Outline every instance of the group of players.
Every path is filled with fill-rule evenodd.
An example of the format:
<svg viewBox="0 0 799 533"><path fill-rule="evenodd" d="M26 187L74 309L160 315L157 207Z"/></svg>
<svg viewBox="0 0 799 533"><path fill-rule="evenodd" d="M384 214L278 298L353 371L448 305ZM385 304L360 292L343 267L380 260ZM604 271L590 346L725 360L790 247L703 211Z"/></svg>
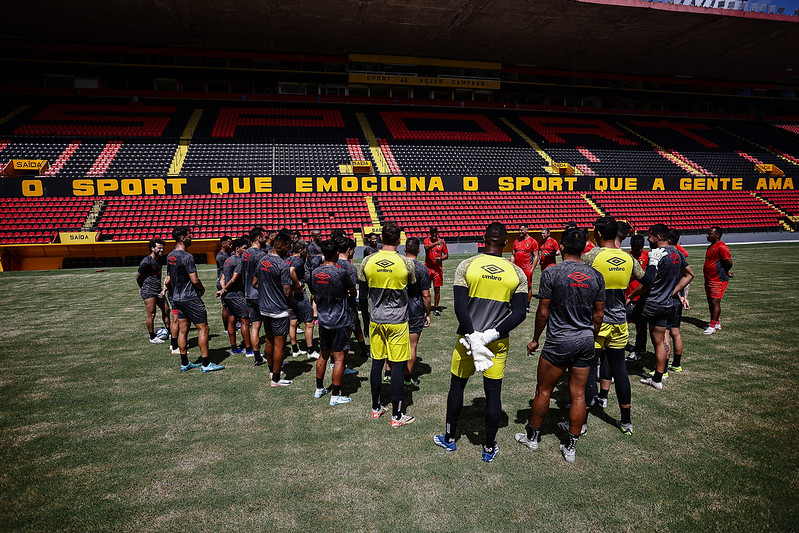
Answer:
<svg viewBox="0 0 799 533"><path fill-rule="evenodd" d="M486 399L483 461L493 461L499 450L496 440L501 412L501 389L508 352L510 331L522 323L530 309L533 269L540 263L541 275L533 338L527 346L528 354L536 351L545 328L547 333L538 366L537 383L529 423L514 439L531 450L537 450L552 390L566 372L571 399L568 423L560 423L568 439L559 447L566 461L574 462L578 438L586 433L589 406L606 407L609 388L614 383L622 417L616 423L624 435L632 435L631 392L625 361L629 323L635 323L639 333L648 329L655 353L656 368L640 382L660 390L669 370L681 372L682 341L679 332L681 311L688 303L685 291L693 276L684 250L673 247L675 236L663 223L652 226L646 234L651 250L642 250L643 235L633 237L631 253L620 249L630 227L609 217L600 217L594 225L595 246L588 241L588 231L567 226L558 244L544 229L540 245L522 225L509 262L502 256L508 235L504 224L492 223L485 229L485 251L460 263L456 269L453 292L459 334L453 351L444 433L433 438L436 445L453 452L466 383L475 372L482 372ZM218 296L224 304L223 319L231 344L231 353L242 353L236 338L239 323L247 356L252 355L255 366L269 364L271 388L293 385L281 371L287 335L291 338L293 354L301 353L292 334L302 323L310 358L316 359L316 399L330 393L330 406L352 401L340 391L344 372L358 372L345 366L352 334L358 340L362 353L372 355L370 378L373 420L389 411L380 401L381 383L390 381L392 408L391 427L400 427L415 421L403 408L403 386L419 384L412 375L420 333L430 322L431 309L439 315L439 297L448 250L434 227L425 241L426 266L416 259L421 247L418 238L407 238L404 256L398 253L401 231L397 223L387 222L382 227L382 248L371 234L359 269L351 263L356 243L337 230L325 241L316 230L309 245L287 231L269 232L255 226L245 238L223 240L223 252L231 255L218 258ZM181 372L200 367L204 373L225 368L208 359L208 319L201 297L205 291L187 248L192 244L190 227L174 229L175 248L166 259L167 274L161 287L159 257L163 255L164 242L154 238L137 277L146 306L151 342L158 338L153 329L156 306L161 308L165 326L171 329L172 352L181 355ZM709 232L704 274L711 319L706 335L719 330L720 301L733 267L728 249L721 239L722 230L714 226ZM201 363L188 361L187 336L191 324L197 326ZM319 353L313 350L313 327L318 320ZM356 295L358 291L365 328L361 329L357 314ZM323 386L329 361L332 368L332 386ZM174 308L174 320L169 321L169 309L164 297L167 291ZM430 285L435 291L435 306L431 306ZM593 377L601 376L599 395ZM363 330L369 333L370 345L366 347ZM263 354L260 343L262 326L264 330Z"/></svg>

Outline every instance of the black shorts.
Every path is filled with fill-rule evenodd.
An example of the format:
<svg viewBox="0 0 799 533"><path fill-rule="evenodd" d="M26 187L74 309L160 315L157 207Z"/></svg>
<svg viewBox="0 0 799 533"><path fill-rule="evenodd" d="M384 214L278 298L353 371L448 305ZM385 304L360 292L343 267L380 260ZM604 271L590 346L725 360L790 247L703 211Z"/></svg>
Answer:
<svg viewBox="0 0 799 533"><path fill-rule="evenodd" d="M319 342L320 350L331 350L335 352L347 352L350 348L350 327L330 329L320 325L319 330Z"/></svg>
<svg viewBox="0 0 799 533"><path fill-rule="evenodd" d="M668 328L673 328L678 329L680 328L683 310L683 305L679 302L675 302L671 309L671 311L668 320Z"/></svg>
<svg viewBox="0 0 799 533"><path fill-rule="evenodd" d="M232 314L236 319L249 318L248 306L245 299L241 293L232 295L228 294L224 295L222 299L224 304L228 310L229 314Z"/></svg>
<svg viewBox="0 0 799 533"><path fill-rule="evenodd" d="M553 365L563 368L573 367L580 368L590 367L596 361L596 354L593 335L572 338L566 338L562 340L556 340L546 339L541 355L545 359Z"/></svg>
<svg viewBox="0 0 799 533"><path fill-rule="evenodd" d="M207 323L207 312L203 300L198 298L181 301L174 300L173 303L174 308L178 310L178 319L187 319L194 324L202 324Z"/></svg>
<svg viewBox="0 0 799 533"><path fill-rule="evenodd" d="M313 319L313 311L310 303L306 298L298 301L296 299L290 309L290 320L297 320L301 323L311 322Z"/></svg>
<svg viewBox="0 0 799 533"><path fill-rule="evenodd" d="M246 303L249 311L249 315L251 322L261 322L262 318L257 298L253 299L247 298Z"/></svg>
<svg viewBox="0 0 799 533"><path fill-rule="evenodd" d="M421 315L420 317L410 316L409 319L409 333L421 333L424 328L425 319L425 315Z"/></svg>
<svg viewBox="0 0 799 533"><path fill-rule="evenodd" d="M668 307L664 308L647 306L644 310L642 317L648 324L652 326L665 328L669 326L670 321L672 317L672 307Z"/></svg>
<svg viewBox="0 0 799 533"><path fill-rule="evenodd" d="M285 317L275 318L262 315L262 322L264 329L266 335L278 336L287 336L289 329L289 317Z"/></svg>
<svg viewBox="0 0 799 533"><path fill-rule="evenodd" d="M162 301L164 301L164 297L160 297L160 291L158 292L152 292L149 291L145 292L140 292L142 300L147 300L152 298L156 299L157 302Z"/></svg>

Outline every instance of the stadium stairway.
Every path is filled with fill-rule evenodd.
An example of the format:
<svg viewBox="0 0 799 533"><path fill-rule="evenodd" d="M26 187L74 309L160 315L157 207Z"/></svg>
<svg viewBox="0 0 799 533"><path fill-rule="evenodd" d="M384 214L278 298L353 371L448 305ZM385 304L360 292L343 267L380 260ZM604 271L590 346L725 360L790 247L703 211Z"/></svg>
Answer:
<svg viewBox="0 0 799 533"><path fill-rule="evenodd" d="M621 123L617 122L616 125L629 132L652 146L658 154L675 165L681 168L690 174L696 176L711 176L713 175L695 163L684 157L669 151L643 135Z"/></svg>
<svg viewBox="0 0 799 533"><path fill-rule="evenodd" d="M543 170L551 174L558 174L553 168L555 161L532 139L517 127L510 122L507 118L504 117L500 119L505 124L525 141L529 145L547 162L547 166L543 166ZM575 167L575 175L583 175L583 171L580 169Z"/></svg>
<svg viewBox="0 0 799 533"><path fill-rule="evenodd" d="M167 176L179 176L195 131L203 113L203 109L195 109L187 123L182 134L169 168Z"/></svg>
<svg viewBox="0 0 799 533"><path fill-rule="evenodd" d="M779 212L784 216L785 220L780 220L780 223L784 229L791 232L795 231L796 224L799 220L799 216L793 216L778 205L757 193L751 192L753 197Z"/></svg>
<svg viewBox="0 0 799 533"><path fill-rule="evenodd" d="M384 175L391 175L392 173L390 166L381 148L380 144L373 131L364 113L357 113L358 121L369 144L370 151L380 173Z"/></svg>

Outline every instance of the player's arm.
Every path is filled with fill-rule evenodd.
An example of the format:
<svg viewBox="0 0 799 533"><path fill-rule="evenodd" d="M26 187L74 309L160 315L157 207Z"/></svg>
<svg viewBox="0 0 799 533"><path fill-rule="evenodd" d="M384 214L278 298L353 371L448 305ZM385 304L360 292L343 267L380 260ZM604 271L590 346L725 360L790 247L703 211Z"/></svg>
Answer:
<svg viewBox="0 0 799 533"><path fill-rule="evenodd" d="M218 281L221 288L215 294L216 298L221 298L222 295L227 292L227 291L224 272L220 275L220 277ZM235 279L235 274L234 277Z"/></svg>
<svg viewBox="0 0 799 533"><path fill-rule="evenodd" d="M253 276L252 283L252 287L257 290L259 286L259 281L257 273Z"/></svg>
<svg viewBox="0 0 799 533"><path fill-rule="evenodd" d="M733 264L731 257L730 258L722 259L720 263L722 267L730 278L734 277L734 273L732 272L731 271Z"/></svg>
<svg viewBox="0 0 799 533"><path fill-rule="evenodd" d="M143 284L144 281L146 277L142 272L138 272L136 277L136 281L140 289L142 288Z"/></svg>
<svg viewBox="0 0 799 533"><path fill-rule="evenodd" d="M533 256L532 263L532 270L536 270L535 269L539 262L539 250L534 250L532 253L532 258Z"/></svg>
<svg viewBox="0 0 799 533"><path fill-rule="evenodd" d="M592 317L594 329L594 340L596 341L599 332L603 321L604 315L604 301L602 302L594 302L593 307L593 315Z"/></svg>
<svg viewBox="0 0 799 533"><path fill-rule="evenodd" d="M442 254L440 258L440 262L448 259L448 248L444 240L441 241L442 247Z"/></svg>
<svg viewBox="0 0 799 533"><path fill-rule="evenodd" d="M537 350L539 346L539 340L547 323L549 316L549 311L551 300L549 299L541 299L536 310L534 332L533 339L527 344L528 355Z"/></svg>
<svg viewBox="0 0 799 533"><path fill-rule="evenodd" d="M424 248L426 252L438 245L438 241L432 241L428 239L427 238L424 242Z"/></svg>
<svg viewBox="0 0 799 533"><path fill-rule="evenodd" d="M675 287L672 293L672 297L676 295L684 289L691 281L694 277L694 273L689 265L687 265L681 270L682 276Z"/></svg>
<svg viewBox="0 0 799 533"><path fill-rule="evenodd" d="M303 287L301 282L299 280L295 267L291 266L290 269L290 276L292 284L293 290L297 292L301 291Z"/></svg>
<svg viewBox="0 0 799 533"><path fill-rule="evenodd" d="M510 335L508 334L526 319L527 299L527 292L526 288L524 292L518 292L514 293L511 299L511 314L502 321L496 328L499 334L499 338L504 338Z"/></svg>
<svg viewBox="0 0 799 533"><path fill-rule="evenodd" d="M430 317L431 309L431 299L430 290L428 289L421 292L423 305L425 310L425 322L424 327L430 326L431 321Z"/></svg>
<svg viewBox="0 0 799 533"><path fill-rule="evenodd" d="M453 290L455 313L459 324L459 328L463 333L464 335L473 333L474 331L472 322L468 307L469 290L468 287L456 285Z"/></svg>
<svg viewBox="0 0 799 533"><path fill-rule="evenodd" d="M196 271L189 274L189 278L195 289L198 295L198 296L202 297L205 293L205 289Z"/></svg>
<svg viewBox="0 0 799 533"><path fill-rule="evenodd" d="M164 279L164 291L169 290L167 289L171 288L171 278L168 273Z"/></svg>

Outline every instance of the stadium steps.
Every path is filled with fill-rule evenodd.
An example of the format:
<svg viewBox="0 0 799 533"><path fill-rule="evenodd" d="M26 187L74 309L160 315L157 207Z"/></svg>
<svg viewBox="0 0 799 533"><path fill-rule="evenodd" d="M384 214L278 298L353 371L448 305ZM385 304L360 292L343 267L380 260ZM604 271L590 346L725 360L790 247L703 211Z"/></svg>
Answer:
<svg viewBox="0 0 799 533"><path fill-rule="evenodd" d="M365 196L364 199L368 209L372 225L375 226L380 226L380 219L378 214L376 205L372 196Z"/></svg>
<svg viewBox="0 0 799 533"><path fill-rule="evenodd" d="M56 175L64 166L78 149L81 143L80 141L75 141L77 142L70 143L67 147L50 166L45 173L45 176L50 177Z"/></svg>
<svg viewBox="0 0 799 533"><path fill-rule="evenodd" d="M599 214L599 216L605 216L606 214L601 208L591 197L586 194L580 196Z"/></svg>
<svg viewBox="0 0 799 533"><path fill-rule="evenodd" d="M778 220L779 222L784 229L791 232L795 232L796 223L799 222L799 217L792 215L768 199L761 196L754 192L750 194L755 198L777 211L784 217Z"/></svg>
<svg viewBox="0 0 799 533"><path fill-rule="evenodd" d="M100 177L104 175L113 162L122 146L122 141L109 141L104 147L101 153L99 154L86 174L87 177Z"/></svg>
<svg viewBox="0 0 799 533"><path fill-rule="evenodd" d="M19 114L20 114L30 107L27 105L22 105L17 108L4 116L0 120L0 125L4 124Z"/></svg>
<svg viewBox="0 0 799 533"><path fill-rule="evenodd" d="M91 231L95 227L96 223L100 218L106 204L106 200L97 200L94 201L91 209L85 220L82 225L81 231Z"/></svg>
<svg viewBox="0 0 799 533"><path fill-rule="evenodd" d="M196 128L203 114L203 109L195 109L187 123L182 134L174 155L168 172L168 176L178 176L181 171Z"/></svg>
<svg viewBox="0 0 799 533"><path fill-rule="evenodd" d="M539 156L545 160L549 165L541 168L549 174L559 174L551 167L556 163L535 141L514 125L506 118L502 116L501 121L509 127L537 152ZM575 167L575 175L583 175L583 172L579 169Z"/></svg>
<svg viewBox="0 0 799 533"><path fill-rule="evenodd" d="M379 170L380 174L387 175L391 175L391 169L380 147L380 145L364 113L357 113L356 115L359 123L365 136L368 141L371 154Z"/></svg>
<svg viewBox="0 0 799 533"><path fill-rule="evenodd" d="M667 150L648 138L623 124L616 122L616 125L634 135L652 146L657 153L675 165L681 168L690 174L697 176L710 176L714 175L683 156L677 155Z"/></svg>
<svg viewBox="0 0 799 533"><path fill-rule="evenodd" d="M723 128L719 126L718 129L732 136L742 140L762 150L762 151L770 153L795 166L799 166L799 160L780 151L773 149L773 147L767 147L759 144L749 139ZM741 155L740 151L738 155Z"/></svg>

